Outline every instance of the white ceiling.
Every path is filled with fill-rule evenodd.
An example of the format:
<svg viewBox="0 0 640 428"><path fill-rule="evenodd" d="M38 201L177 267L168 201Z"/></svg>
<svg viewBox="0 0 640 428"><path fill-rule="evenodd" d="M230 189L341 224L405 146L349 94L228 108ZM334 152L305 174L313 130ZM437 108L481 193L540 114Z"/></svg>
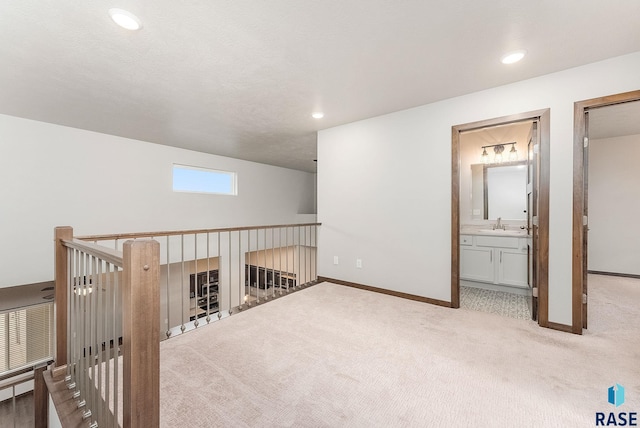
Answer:
<svg viewBox="0 0 640 428"><path fill-rule="evenodd" d="M544 0L446 1L424 0L240 0L234 1L116 0L112 1L40 0L0 1L0 113L308 171L315 171L316 130L326 128L577 66L640 50L640 3L636 0ZM145 28L131 33L114 25L107 12L112 6L135 12ZM522 62L504 67L498 60L504 52L524 48L529 52ZM325 119L315 120L309 115L316 110L325 111Z"/></svg>
<svg viewBox="0 0 640 428"><path fill-rule="evenodd" d="M497 125L461 133L461 137L466 142L473 143L476 147L514 142L521 144L526 148L533 121L531 119L519 122L502 125Z"/></svg>
<svg viewBox="0 0 640 428"><path fill-rule="evenodd" d="M589 138L594 139L611 138L632 135L640 135L640 100L633 102L628 102L589 110Z"/></svg>

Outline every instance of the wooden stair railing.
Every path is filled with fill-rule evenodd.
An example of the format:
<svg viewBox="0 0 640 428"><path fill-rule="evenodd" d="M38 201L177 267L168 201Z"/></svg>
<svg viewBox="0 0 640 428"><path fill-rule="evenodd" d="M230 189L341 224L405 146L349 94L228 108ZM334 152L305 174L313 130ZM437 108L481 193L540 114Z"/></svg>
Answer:
<svg viewBox="0 0 640 428"><path fill-rule="evenodd" d="M56 321L56 345L54 369L44 373L45 382L36 382L36 396L42 396L44 386L51 395L63 427L87 426L87 420L83 420L72 391L65 385L66 365L71 363L67 354L68 326L68 304L72 287L72 274L69 270L68 247L81 248L85 253L100 257L103 253L109 257L120 257L122 269L122 342L121 353L123 361L122 381L123 401L123 427L159 427L159 248L159 244L152 240L132 240L125 242L122 253L110 250L102 252L98 245L73 239L73 229L69 227L56 227L55 232L55 299ZM46 421L47 406L39 405L37 421Z"/></svg>

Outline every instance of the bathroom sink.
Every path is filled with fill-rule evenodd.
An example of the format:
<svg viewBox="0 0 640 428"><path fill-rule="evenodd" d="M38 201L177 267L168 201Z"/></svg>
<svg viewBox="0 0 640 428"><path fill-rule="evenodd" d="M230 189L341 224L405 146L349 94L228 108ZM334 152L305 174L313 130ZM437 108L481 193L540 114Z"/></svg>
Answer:
<svg viewBox="0 0 640 428"><path fill-rule="evenodd" d="M480 229L477 232L483 234L500 235L522 236L526 235L526 231L523 229L514 230L492 229Z"/></svg>

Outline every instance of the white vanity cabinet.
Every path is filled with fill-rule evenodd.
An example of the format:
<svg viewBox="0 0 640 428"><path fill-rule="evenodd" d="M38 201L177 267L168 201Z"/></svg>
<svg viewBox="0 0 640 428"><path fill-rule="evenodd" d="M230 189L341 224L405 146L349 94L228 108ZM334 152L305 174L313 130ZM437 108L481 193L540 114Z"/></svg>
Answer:
<svg viewBox="0 0 640 428"><path fill-rule="evenodd" d="M527 238L515 236L460 235L460 278L464 280L527 288Z"/></svg>
<svg viewBox="0 0 640 428"><path fill-rule="evenodd" d="M494 250L491 248L479 248L472 246L461 246L460 257L461 257L460 270L460 278L475 281L489 282L493 283L496 277L493 256Z"/></svg>
<svg viewBox="0 0 640 428"><path fill-rule="evenodd" d="M527 252L526 245L524 249L506 249L502 248L494 250L499 252L498 259L498 284L516 286L525 288L528 287L527 280Z"/></svg>

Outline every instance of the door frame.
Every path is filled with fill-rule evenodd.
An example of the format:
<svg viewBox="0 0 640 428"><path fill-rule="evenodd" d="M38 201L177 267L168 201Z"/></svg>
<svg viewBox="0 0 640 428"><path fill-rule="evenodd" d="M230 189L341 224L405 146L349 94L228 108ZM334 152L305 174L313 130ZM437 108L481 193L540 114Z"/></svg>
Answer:
<svg viewBox="0 0 640 428"><path fill-rule="evenodd" d="M540 141L539 156L539 168L540 172L538 194L538 222L539 244L536 256L538 267L537 287L538 291L538 324L543 327L550 327L548 320L548 265L549 243L549 204L550 164L549 160L550 148L550 109L544 109L452 126L452 179L451 183L452 193L451 220L451 308L460 308L460 162L460 133L478 129L530 120L537 120L539 124Z"/></svg>
<svg viewBox="0 0 640 428"><path fill-rule="evenodd" d="M583 295L587 296L587 285L583 278L586 274L584 266L587 253L587 243L585 239L585 227L583 218L586 198L588 190L585 174L588 170L588 159L586 166L584 161L585 151L584 140L586 136L585 121L585 113L590 109L636 101L640 101L640 90L627 92L580 101L574 103L574 136L573 159L573 197L572 268L572 333L582 334L583 325L586 329L587 321L588 298L583 301Z"/></svg>

